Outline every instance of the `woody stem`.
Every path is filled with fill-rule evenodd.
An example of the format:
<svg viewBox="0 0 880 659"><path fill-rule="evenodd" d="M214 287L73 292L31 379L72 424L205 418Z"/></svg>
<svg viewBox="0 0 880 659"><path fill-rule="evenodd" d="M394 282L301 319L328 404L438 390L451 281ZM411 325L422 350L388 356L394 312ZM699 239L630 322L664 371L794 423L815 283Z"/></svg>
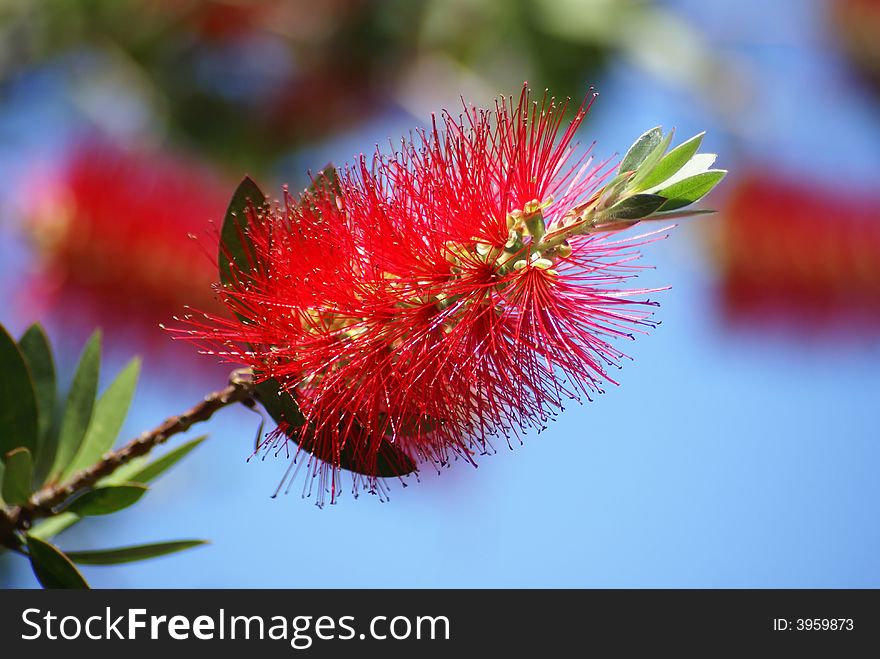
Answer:
<svg viewBox="0 0 880 659"><path fill-rule="evenodd" d="M49 484L33 494L25 504L7 509L0 508L0 544L13 548L17 547L19 542L15 532L27 530L35 518L51 516L56 513L56 508L73 496L89 488L135 458L146 454L175 435L185 432L195 424L209 419L220 409L238 403L250 406L254 404L253 384L249 370L232 372L227 387L210 394L186 412L169 418L155 428L145 432L117 450L108 452L96 463L76 473L65 482Z"/></svg>

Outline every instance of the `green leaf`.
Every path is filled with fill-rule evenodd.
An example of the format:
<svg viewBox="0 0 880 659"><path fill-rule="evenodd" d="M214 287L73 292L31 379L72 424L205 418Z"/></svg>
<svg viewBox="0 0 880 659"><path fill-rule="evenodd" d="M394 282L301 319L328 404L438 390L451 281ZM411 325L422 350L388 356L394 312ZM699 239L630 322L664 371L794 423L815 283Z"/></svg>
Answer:
<svg viewBox="0 0 880 659"><path fill-rule="evenodd" d="M629 185L629 190L639 191L643 189L643 183L657 168L670 144L675 131L672 130L662 138L662 139L647 156L639 166Z"/></svg>
<svg viewBox="0 0 880 659"><path fill-rule="evenodd" d="M717 185L726 175L726 170L710 170L679 181L659 191L658 194L669 199L662 207L662 211L671 211L688 205L700 199Z"/></svg>
<svg viewBox="0 0 880 659"><path fill-rule="evenodd" d="M657 194L663 188L668 188L673 184L696 175L708 171L714 163L717 157L715 154L703 153L698 153L691 157L689 161L674 174L665 181L645 190L645 192Z"/></svg>
<svg viewBox="0 0 880 659"><path fill-rule="evenodd" d="M646 194L638 194L626 198L614 205L601 215L601 219L630 220L635 220L644 218L660 208L667 200L666 198L658 195Z"/></svg>
<svg viewBox="0 0 880 659"><path fill-rule="evenodd" d="M34 456L34 463L39 465L43 446L52 427L55 412L56 390L56 376L51 347L45 332L39 324L32 324L18 341L18 345L30 371L38 412L38 440Z"/></svg>
<svg viewBox="0 0 880 659"><path fill-rule="evenodd" d="M0 456L16 448L24 447L33 453L37 446L38 430L38 411L36 397L30 373L24 357L16 343L1 324L0 327Z"/></svg>
<svg viewBox="0 0 880 659"><path fill-rule="evenodd" d="M696 153L702 142L705 131L680 144L663 157L650 174L641 182L639 189L643 190L662 183L670 178L685 166Z"/></svg>
<svg viewBox="0 0 880 659"><path fill-rule="evenodd" d="M252 249L247 238L248 214L251 207L258 209L266 203L266 197L254 181L249 177L245 177L234 192L227 209L221 231L221 239L218 260L219 271L221 283L227 285L234 282L230 262L235 264L237 270L248 272L250 268Z"/></svg>
<svg viewBox="0 0 880 659"><path fill-rule="evenodd" d="M118 485L128 482L144 484L153 480L185 456L208 436L200 436L178 447L150 463L144 455L125 464L109 476L99 481L98 486L111 485ZM40 538L47 539L55 536L82 520L80 516L71 512L63 512L50 518L42 520L33 526L30 533Z"/></svg>
<svg viewBox="0 0 880 659"><path fill-rule="evenodd" d="M66 507L65 511L81 516L91 516L111 514L128 507L137 502L149 488L139 483L125 483L117 485L100 486L86 492L74 500Z"/></svg>
<svg viewBox="0 0 880 659"><path fill-rule="evenodd" d="M91 465L100 459L102 455L111 449L122 427L133 398L140 370L140 359L134 358L107 388L96 403L86 434L76 455L62 475L62 480L76 472Z"/></svg>
<svg viewBox="0 0 880 659"><path fill-rule="evenodd" d="M82 519L81 517L72 513L64 512L42 520L37 523L30 529L29 534L35 537L43 539L48 539L57 535Z"/></svg>
<svg viewBox="0 0 880 659"><path fill-rule="evenodd" d="M409 456L388 440L383 439L378 448L375 469L367 475L385 478L399 477L416 471L418 466ZM359 473L368 473L353 469L352 466L360 463L362 459L355 453L354 448L358 445L354 442L347 442L340 453L340 468Z"/></svg>
<svg viewBox="0 0 880 659"><path fill-rule="evenodd" d="M139 561L162 556L207 544L206 540L181 540L100 550L67 552L67 556L75 563L91 565L112 565Z"/></svg>
<svg viewBox="0 0 880 659"><path fill-rule="evenodd" d="M92 415L98 383L100 363L101 341L100 332L96 331L89 340L84 348L75 372L62 417L57 447L52 469L49 476L50 480L59 478L71 463L78 451L88 428Z"/></svg>
<svg viewBox="0 0 880 659"><path fill-rule="evenodd" d="M292 426L300 426L304 424L305 420L298 405L291 395L283 391L279 382L273 378L257 383L254 387L255 396L270 416L278 423L285 422Z"/></svg>
<svg viewBox="0 0 880 659"><path fill-rule="evenodd" d="M206 439L206 435L191 440L174 449L152 462L148 463L145 458L133 460L120 468L106 479L102 480L102 484L118 484L122 482L145 483L152 481L184 457Z"/></svg>
<svg viewBox="0 0 880 659"><path fill-rule="evenodd" d="M622 160L618 171L622 173L636 170L654 149L660 144L663 139L662 128L658 126L647 131L640 136L633 144L627 152Z"/></svg>
<svg viewBox="0 0 880 659"><path fill-rule="evenodd" d="M14 505L21 505L27 502L32 491L33 473L33 463L31 453L27 448L19 447L4 455L4 471L2 475L2 496L5 501Z"/></svg>
<svg viewBox="0 0 880 659"><path fill-rule="evenodd" d="M44 588L63 589L89 589L88 584L80 573L67 556L52 544L30 534L27 534L26 538L29 556L33 570L38 580Z"/></svg>
<svg viewBox="0 0 880 659"><path fill-rule="evenodd" d="M595 207L599 210L606 208L614 204L625 190L632 175L630 171L616 176L604 186L602 188L598 195L599 201Z"/></svg>

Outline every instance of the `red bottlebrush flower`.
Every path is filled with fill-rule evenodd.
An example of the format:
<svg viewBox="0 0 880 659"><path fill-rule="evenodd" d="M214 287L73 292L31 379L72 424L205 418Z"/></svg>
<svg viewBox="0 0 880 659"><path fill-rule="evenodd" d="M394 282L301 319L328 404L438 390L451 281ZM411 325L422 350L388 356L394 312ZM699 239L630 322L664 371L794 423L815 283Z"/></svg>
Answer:
<svg viewBox="0 0 880 659"><path fill-rule="evenodd" d="M216 275L201 246L187 234L202 233L223 208L226 194L221 181L199 165L175 156L123 151L104 143L81 146L28 197L34 202L26 211L26 229L40 254L39 288L48 292L47 306L57 311L76 309L77 316L90 315L105 325L155 325L187 301L219 311L209 287Z"/></svg>
<svg viewBox="0 0 880 659"><path fill-rule="evenodd" d="M835 326L876 325L880 314L880 199L866 195L859 197L787 181L766 172L741 180L731 194L718 227L718 251L723 277L722 298L726 314L735 322L792 319L800 332Z"/></svg>
<svg viewBox="0 0 880 659"><path fill-rule="evenodd" d="M635 248L657 233L620 239L615 235L668 200L652 193L631 196L628 203L652 208L612 205L625 189L640 190L635 171L621 171L607 188L599 187L612 171L575 151L574 136L588 108L582 104L571 123L564 124L566 105L547 98L532 103L525 88L518 101L499 102L493 110L468 109L458 118L447 114L388 156L363 157L332 181L321 179L298 199L285 192L283 202L250 208L244 237L251 247L246 262L230 260L231 284L220 289L222 299L236 319L187 315L188 327L176 330L208 352L252 368L258 381L271 378L298 402L304 421L284 425L263 444L266 450L281 450L292 437L309 457L307 491L317 479L320 499L328 491L332 501L339 492L338 467L352 464L356 487L377 488L378 462L387 443L412 460L441 466L457 456L472 462L475 454L489 451L493 436L515 438L523 428L541 428L570 399L588 398L613 379L607 373L624 355L611 342L650 327L648 290L621 288L637 272ZM663 135L656 128L641 139L624 160L636 168L644 160L654 166L669 142L654 147Z"/></svg>

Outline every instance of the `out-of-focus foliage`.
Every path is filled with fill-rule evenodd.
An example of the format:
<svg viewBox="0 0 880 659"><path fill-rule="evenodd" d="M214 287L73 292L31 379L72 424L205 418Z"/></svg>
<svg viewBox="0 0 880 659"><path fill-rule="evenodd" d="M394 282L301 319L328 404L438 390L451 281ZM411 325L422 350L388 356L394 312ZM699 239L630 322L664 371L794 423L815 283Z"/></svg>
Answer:
<svg viewBox="0 0 880 659"><path fill-rule="evenodd" d="M434 106L436 96L453 89L473 99L515 89L527 78L534 88L550 87L559 95L580 96L612 53L622 53L654 73L696 86L713 85L718 68L697 34L677 16L646 0L335 0L325 2L254 0L6 0L0 4L0 81L11 83L48 64L65 67L69 93L77 106L106 131L141 131L155 138L173 140L252 173L264 173L276 157L368 118L375 110L397 104L421 110ZM106 116L110 110L130 109L122 127Z"/></svg>
<svg viewBox="0 0 880 659"><path fill-rule="evenodd" d="M831 0L828 9L831 15L831 24L839 40L845 51L864 74L872 80L876 86L880 87L880 0Z"/></svg>

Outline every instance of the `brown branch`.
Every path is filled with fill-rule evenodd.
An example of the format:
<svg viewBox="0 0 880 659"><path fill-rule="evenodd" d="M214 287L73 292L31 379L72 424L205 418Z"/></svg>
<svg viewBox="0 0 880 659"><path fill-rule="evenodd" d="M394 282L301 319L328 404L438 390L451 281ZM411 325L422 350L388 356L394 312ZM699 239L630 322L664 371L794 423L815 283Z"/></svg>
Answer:
<svg viewBox="0 0 880 659"><path fill-rule="evenodd" d="M228 387L205 396L203 400L186 412L169 418L152 430L143 433L118 450L108 452L96 463L78 472L65 482L46 486L35 492L25 504L5 512L0 509L0 544L17 544L12 535L15 531L28 529L35 518L50 516L55 513L55 508L74 495L87 489L133 459L148 453L174 435L187 431L193 424L208 420L216 411L238 402L253 406L253 384L248 371L237 371L231 374Z"/></svg>

